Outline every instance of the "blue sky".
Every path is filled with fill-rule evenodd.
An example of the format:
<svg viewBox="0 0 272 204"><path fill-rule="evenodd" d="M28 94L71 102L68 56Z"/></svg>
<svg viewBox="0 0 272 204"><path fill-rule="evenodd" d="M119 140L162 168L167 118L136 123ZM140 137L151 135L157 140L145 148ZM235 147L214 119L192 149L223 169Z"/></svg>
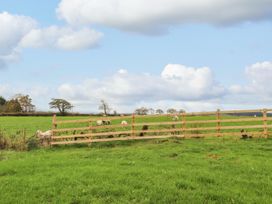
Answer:
<svg viewBox="0 0 272 204"><path fill-rule="evenodd" d="M220 0L221 4L209 2L199 6L195 0L189 5L192 10L190 14L179 16L169 16L168 11L158 12L162 7L155 5L145 5L151 10L150 14L146 14L141 2L133 7L120 0L116 0L121 6L119 11L109 7L109 10L104 11L113 1L102 0L101 5L94 1L90 5L83 0L74 1L43 1L25 0L24 2L17 0L6 1L0 0L0 14L6 12L1 19L8 18L11 22L18 21L23 16L28 17L35 21L37 25L29 26L26 30L13 45L8 47L11 56L16 49L16 56L10 60L2 59L4 65L0 69L0 95L9 98L18 92L29 93L32 97L38 110L46 110L51 97L61 97L71 101L75 106L75 111L90 112L96 111L100 99L106 99L117 111L131 111L140 106L146 106L166 109L167 107L184 108L189 111L194 111L220 108L224 109L235 108L268 107L272 101L271 92L265 88L271 84L268 76L272 76L272 46L271 34L272 28L271 19L272 1L256 1L258 6L250 5L246 1L240 0L240 4L223 4L227 1ZM40 37L33 40L33 35L28 34L36 29L41 33L48 33L47 28L55 26L54 34L44 34ZM216 14L218 9L227 12L242 5L243 11L225 17L220 13ZM184 12L183 7L187 8L186 1L171 0L176 6L177 14ZM65 45L55 45L55 40L68 35L73 35L72 40L65 41ZM15 30L0 42L0 47L5 47L7 42L12 40ZM82 35L88 40L81 42L82 36L76 37L82 28L88 30ZM121 19L125 9L130 13L126 20ZM78 40L80 43L67 49L68 44ZM88 17L82 12L82 4L88 12ZM10 24L1 25L1 29L6 30ZM160 0L162 5L167 5L167 0ZM56 13L56 8L61 8L61 15ZM93 33L89 30L94 30L96 37L93 43ZM168 78L162 75L163 70L168 73ZM20 27L22 23L18 23L18 30L23 30ZM207 67L206 72L201 72L202 68ZM27 42L21 42L27 35ZM73 14L69 9L72 3ZM111 17L111 8L115 15ZM133 6L135 1L129 0ZM162 84L159 88L155 83ZM187 89L191 94L187 96ZM204 17L199 17L202 12ZM58 31L65 27L66 30ZM186 83L191 84L188 88ZM176 89L176 93L171 92Z"/></svg>

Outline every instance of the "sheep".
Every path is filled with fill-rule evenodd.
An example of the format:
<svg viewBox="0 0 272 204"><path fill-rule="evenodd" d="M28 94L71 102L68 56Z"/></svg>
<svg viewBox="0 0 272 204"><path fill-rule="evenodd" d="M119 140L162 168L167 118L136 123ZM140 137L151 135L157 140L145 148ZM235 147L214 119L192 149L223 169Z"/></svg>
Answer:
<svg viewBox="0 0 272 204"><path fill-rule="evenodd" d="M143 125L142 130L144 131L140 133L140 136L144 136L145 132L146 131L150 128L149 127L148 125Z"/></svg>
<svg viewBox="0 0 272 204"><path fill-rule="evenodd" d="M100 126L103 125L103 120L97 120L96 123L96 125Z"/></svg>
<svg viewBox="0 0 272 204"><path fill-rule="evenodd" d="M110 125L111 123L111 121L109 120L97 120L96 123L98 126L105 125Z"/></svg>
<svg viewBox="0 0 272 204"><path fill-rule="evenodd" d="M246 139L251 138L253 137L247 134L246 130L242 129L241 132L242 139Z"/></svg>
<svg viewBox="0 0 272 204"><path fill-rule="evenodd" d="M179 118L176 114L172 119L174 121L180 120L179 119Z"/></svg>
<svg viewBox="0 0 272 204"><path fill-rule="evenodd" d="M111 121L109 120L103 120L103 124L106 125L110 125L111 123Z"/></svg>
<svg viewBox="0 0 272 204"><path fill-rule="evenodd" d="M48 145L50 141L52 136L52 130L49 130L45 132L43 132L39 130L37 130L36 135L39 139L42 145L43 144L44 145L46 141Z"/></svg>
<svg viewBox="0 0 272 204"><path fill-rule="evenodd" d="M172 121L178 121L179 120L179 116L178 115L174 115L176 116L173 116ZM173 123L171 126L172 129L175 129L176 127L175 123L174 125ZM174 131L170 133L173 134L179 134L179 133L177 130L176 132Z"/></svg>
<svg viewBox="0 0 272 204"><path fill-rule="evenodd" d="M39 131L41 130L37 130L36 135L39 137L37 138L44 139L51 139L52 134L52 130L49 130L45 132Z"/></svg>
<svg viewBox="0 0 272 204"><path fill-rule="evenodd" d="M128 122L126 120L122 120L124 121L121 121L121 125L128 125Z"/></svg>

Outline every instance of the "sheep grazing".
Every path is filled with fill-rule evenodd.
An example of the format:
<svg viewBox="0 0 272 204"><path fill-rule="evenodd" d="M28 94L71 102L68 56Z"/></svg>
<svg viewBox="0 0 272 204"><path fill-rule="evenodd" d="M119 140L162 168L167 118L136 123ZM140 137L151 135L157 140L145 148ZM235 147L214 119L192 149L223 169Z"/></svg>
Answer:
<svg viewBox="0 0 272 204"><path fill-rule="evenodd" d="M143 132L146 131L150 128L149 127L148 125L143 125L142 129L143 131L142 133L141 131L140 136L144 136L145 132Z"/></svg>
<svg viewBox="0 0 272 204"><path fill-rule="evenodd" d="M172 121L178 121L179 120L179 116L178 115L174 115L176 116L173 116ZM178 131L175 131L171 132L171 134L179 134L179 132ZM171 126L172 129L175 129L176 127L175 123L174 125L173 123Z"/></svg>
<svg viewBox="0 0 272 204"><path fill-rule="evenodd" d="M109 120L103 120L103 124L106 125L110 125L111 123L111 121Z"/></svg>
<svg viewBox="0 0 272 204"><path fill-rule="evenodd" d="M122 122L121 120L121 125L128 125L128 122L124 120Z"/></svg>
<svg viewBox="0 0 272 204"><path fill-rule="evenodd" d="M105 125L110 125L111 123L111 121L109 120L97 120L96 123L98 126Z"/></svg>
<svg viewBox="0 0 272 204"><path fill-rule="evenodd" d="M248 133L243 129L239 132L241 132L242 139L245 139L252 138L252 136L248 135Z"/></svg>
<svg viewBox="0 0 272 204"><path fill-rule="evenodd" d="M52 136L52 130L49 130L45 132L43 132L39 130L37 130L36 135L39 139L41 143L41 144L45 145L46 143L49 144Z"/></svg>
<svg viewBox="0 0 272 204"><path fill-rule="evenodd" d="M176 114L172 119L174 121L180 120L179 119L179 118Z"/></svg>
<svg viewBox="0 0 272 204"><path fill-rule="evenodd" d="M103 125L103 121L101 120L97 120L96 123L96 125L100 126Z"/></svg>

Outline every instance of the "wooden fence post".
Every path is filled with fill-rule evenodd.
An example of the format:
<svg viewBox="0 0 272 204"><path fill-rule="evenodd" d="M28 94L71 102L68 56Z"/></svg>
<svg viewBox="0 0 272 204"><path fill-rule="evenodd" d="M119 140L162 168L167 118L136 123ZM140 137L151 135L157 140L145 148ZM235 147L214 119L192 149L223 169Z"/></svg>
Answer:
<svg viewBox="0 0 272 204"><path fill-rule="evenodd" d="M56 114L54 114L52 120L52 138L54 135L54 131L57 127L56 120ZM50 147L51 145L51 143L52 139L51 137L49 144L50 142Z"/></svg>
<svg viewBox="0 0 272 204"><path fill-rule="evenodd" d="M264 128L263 133L266 139L267 137L268 139L268 135L267 120L267 110L265 109L263 109L263 127L264 125L263 130Z"/></svg>
<svg viewBox="0 0 272 204"><path fill-rule="evenodd" d="M135 121L135 115L133 112L132 117L131 130L132 131L131 136L133 139L135 136L135 125L134 127Z"/></svg>
<svg viewBox="0 0 272 204"><path fill-rule="evenodd" d="M182 131L185 139L186 129L186 112L183 112L182 115Z"/></svg>
<svg viewBox="0 0 272 204"><path fill-rule="evenodd" d="M92 123L91 116L88 123L89 132L88 130L89 134L93 134L92 133ZM91 135L87 138L92 139L92 136Z"/></svg>
<svg viewBox="0 0 272 204"><path fill-rule="evenodd" d="M217 109L216 115L217 121L217 137L220 137L221 135L221 120L220 109Z"/></svg>
<svg viewBox="0 0 272 204"><path fill-rule="evenodd" d="M53 115L52 124L52 130L53 130L57 128L56 119L56 114ZM54 130L52 134L54 135Z"/></svg>

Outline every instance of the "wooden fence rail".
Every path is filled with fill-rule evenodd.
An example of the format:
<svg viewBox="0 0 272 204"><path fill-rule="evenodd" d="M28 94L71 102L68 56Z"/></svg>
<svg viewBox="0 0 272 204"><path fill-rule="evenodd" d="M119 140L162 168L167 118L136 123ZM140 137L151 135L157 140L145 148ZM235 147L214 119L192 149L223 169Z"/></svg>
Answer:
<svg viewBox="0 0 272 204"><path fill-rule="evenodd" d="M53 116L52 125L52 129L53 135L51 139L51 145L66 144L72 144L98 142L115 141L131 140L150 139L176 137L181 138L204 137L215 136L219 137L224 136L239 136L260 137L269 138L269 131L272 127L272 117L269 117L268 113L272 111L272 109L256 109L254 110L242 110L222 111L189 113L156 115L147 115L141 116L132 114L131 116L101 117L94 118L90 117L85 119L73 120L57 120L56 115ZM113 123L109 125L97 125L96 120L109 120ZM127 121L128 125L120 124L123 120ZM253 113L249 116L243 115L248 113ZM201 119L196 119L196 116L201 116Z"/></svg>

